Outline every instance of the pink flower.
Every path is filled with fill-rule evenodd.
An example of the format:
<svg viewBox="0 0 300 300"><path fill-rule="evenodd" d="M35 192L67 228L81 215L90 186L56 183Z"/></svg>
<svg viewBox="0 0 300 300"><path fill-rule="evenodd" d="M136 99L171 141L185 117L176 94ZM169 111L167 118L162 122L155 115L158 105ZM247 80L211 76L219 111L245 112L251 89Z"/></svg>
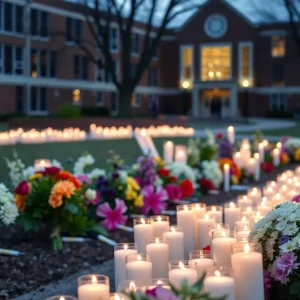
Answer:
<svg viewBox="0 0 300 300"><path fill-rule="evenodd" d="M173 294L171 290L164 288L160 285L157 286L157 287L151 290L147 290L146 293L146 295L150 296L157 300L178 300L179 298L175 295Z"/></svg>
<svg viewBox="0 0 300 300"><path fill-rule="evenodd" d="M300 195L295 196L292 200L292 202L299 203L300 203Z"/></svg>
<svg viewBox="0 0 300 300"><path fill-rule="evenodd" d="M99 204L100 200L100 192L95 190L90 189L86 189L88 190L85 193L85 198L86 198L85 202L88 206L90 204L95 205Z"/></svg>
<svg viewBox="0 0 300 300"><path fill-rule="evenodd" d="M115 208L113 209L110 207L108 203L104 203L98 206L96 213L99 217L105 218L105 220L101 222L101 225L105 227L106 229L110 230L114 230L118 228L118 225L123 225L125 224L127 220L127 216L124 216L124 214L127 210L127 206L126 206L124 201L120 199L116 198L115 201Z"/></svg>
<svg viewBox="0 0 300 300"><path fill-rule="evenodd" d="M290 138L289 136L285 136L283 137L279 140L283 143L287 142Z"/></svg>
<svg viewBox="0 0 300 300"><path fill-rule="evenodd" d="M298 268L300 265L300 263L296 263L297 261L297 257L294 253L290 252L290 253L283 254L282 256L277 259L276 264L277 264L276 268L285 272L287 276L294 270L292 269L298 269Z"/></svg>
<svg viewBox="0 0 300 300"><path fill-rule="evenodd" d="M87 175L81 174L83 175L79 175L75 177L82 183L91 184L92 182L92 181Z"/></svg>
<svg viewBox="0 0 300 300"><path fill-rule="evenodd" d="M183 195L181 187L177 185L173 184L168 184L165 186L165 190L167 191L169 199L172 200L181 200L183 197Z"/></svg>
<svg viewBox="0 0 300 300"><path fill-rule="evenodd" d="M168 194L166 190L161 187L157 187L155 190L152 185L148 185L143 188L142 193L144 196L144 205L142 209L142 213L147 214L151 212L151 210L154 214L158 214L167 207L167 203L163 203L168 199Z"/></svg>

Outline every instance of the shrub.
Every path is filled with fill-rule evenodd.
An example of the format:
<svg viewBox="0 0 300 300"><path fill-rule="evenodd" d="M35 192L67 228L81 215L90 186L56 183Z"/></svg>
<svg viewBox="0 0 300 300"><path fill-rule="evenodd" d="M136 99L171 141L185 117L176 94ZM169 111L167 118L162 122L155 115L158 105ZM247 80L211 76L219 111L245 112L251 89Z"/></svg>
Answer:
<svg viewBox="0 0 300 300"><path fill-rule="evenodd" d="M107 107L82 107L81 114L82 112L82 116L109 116L109 111Z"/></svg>
<svg viewBox="0 0 300 300"><path fill-rule="evenodd" d="M81 108L77 106L75 106L71 104L64 104L60 106L57 113L57 116L61 118L77 118L81 116Z"/></svg>

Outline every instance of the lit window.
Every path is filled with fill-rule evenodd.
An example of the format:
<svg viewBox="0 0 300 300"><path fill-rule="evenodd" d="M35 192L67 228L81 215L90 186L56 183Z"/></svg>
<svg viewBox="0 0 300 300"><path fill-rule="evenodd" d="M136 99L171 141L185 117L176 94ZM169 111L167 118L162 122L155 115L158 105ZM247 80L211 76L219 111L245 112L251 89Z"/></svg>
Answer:
<svg viewBox="0 0 300 300"><path fill-rule="evenodd" d="M253 62L252 43L246 42L241 42L239 46L239 74L240 84L244 86L243 82L247 81L249 85L253 85Z"/></svg>
<svg viewBox="0 0 300 300"><path fill-rule="evenodd" d="M73 103L76 104L80 104L81 100L81 91L79 89L75 89L74 91L73 89Z"/></svg>
<svg viewBox="0 0 300 300"><path fill-rule="evenodd" d="M231 46L221 46L219 47L203 47L201 55L202 63L202 80L204 81L231 80Z"/></svg>
<svg viewBox="0 0 300 300"><path fill-rule="evenodd" d="M186 47L183 49L182 58L182 65L183 63L182 70L182 79L192 79L193 75L192 69L193 61L193 49L190 47Z"/></svg>
<svg viewBox="0 0 300 300"><path fill-rule="evenodd" d="M285 37L283 36L273 36L272 39L272 56L275 57L280 57L285 56L286 49L285 44Z"/></svg>

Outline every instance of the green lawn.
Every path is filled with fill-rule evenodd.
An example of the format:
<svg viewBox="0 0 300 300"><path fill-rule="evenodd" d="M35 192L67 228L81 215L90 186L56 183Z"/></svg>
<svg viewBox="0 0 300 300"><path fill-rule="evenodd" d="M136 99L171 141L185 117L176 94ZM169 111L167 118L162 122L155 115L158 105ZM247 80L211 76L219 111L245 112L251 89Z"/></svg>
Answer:
<svg viewBox="0 0 300 300"><path fill-rule="evenodd" d="M62 163L66 169L73 169L67 162L69 157L76 158L86 151L93 155L96 160L95 166L105 168L109 150L111 149L120 154L125 161L125 163L133 163L138 156L141 155L141 151L135 139L124 139L126 140L85 141L81 142L59 143L37 144L20 144L12 146L0 146L0 158L8 157L11 158L13 150L16 150L19 156L26 165L33 165L34 160L39 158L56 159ZM163 144L164 140L172 140L177 144L187 144L188 138L155 138L154 142L160 154L162 154ZM3 159L0 159L0 182L7 184L9 183L8 170Z"/></svg>

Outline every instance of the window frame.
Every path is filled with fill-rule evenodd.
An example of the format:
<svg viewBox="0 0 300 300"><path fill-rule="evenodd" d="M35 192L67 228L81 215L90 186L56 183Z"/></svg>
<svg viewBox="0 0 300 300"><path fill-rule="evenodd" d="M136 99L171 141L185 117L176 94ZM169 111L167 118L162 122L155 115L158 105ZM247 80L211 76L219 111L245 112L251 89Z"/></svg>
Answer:
<svg viewBox="0 0 300 300"><path fill-rule="evenodd" d="M37 53L37 76L35 77L32 76L32 62L30 62L30 73L31 78L57 78L57 58L58 60L57 52L51 49L31 48L31 60L32 58L32 51L36 51ZM41 58L41 52L44 51L46 52L46 76L42 76L41 73L41 65L42 67ZM51 53L55 53L56 58L55 65L55 77L51 76L52 61L51 60ZM24 58L24 53L23 56Z"/></svg>
<svg viewBox="0 0 300 300"><path fill-rule="evenodd" d="M47 115L48 113L48 97L47 92L48 94L48 90L46 87L42 87L32 86L31 89L31 94L29 108L29 115ZM37 96L36 100L37 108L35 111L31 109L32 93L33 95L32 90L34 88L35 88L37 93L36 94ZM45 110L41 110L41 90L44 89L45 89L46 99L46 103L47 109Z"/></svg>
<svg viewBox="0 0 300 300"><path fill-rule="evenodd" d="M288 96L287 94L279 93L271 93L269 96L269 110L272 111L287 111L288 109ZM283 98L284 102L283 109L281 109L281 101ZM274 102L277 109L273 109L273 106Z"/></svg>
<svg viewBox="0 0 300 300"><path fill-rule="evenodd" d="M118 53L119 51L119 40L120 42L119 34L118 25L116 24L111 24L110 27L109 38L110 48L109 46L110 52L114 53ZM112 35L113 37L112 33L112 30L116 30L116 49L113 48L114 43L113 42Z"/></svg>
<svg viewBox="0 0 300 300"><path fill-rule="evenodd" d="M104 93L102 90L95 92L97 93L96 96L96 106L99 107L104 107L105 105L104 97ZM101 102L98 101L99 97L97 96L101 95Z"/></svg>
<svg viewBox="0 0 300 300"><path fill-rule="evenodd" d="M253 77L254 79L253 68L254 60L253 53L254 55L253 48L253 42L249 41L242 41L244 42L239 42L238 48L239 54L238 58L239 60L239 64L238 68L239 72L238 71L239 80L241 83L245 80L248 80L252 86L253 84ZM247 78L243 76L243 63L242 50L244 46L249 46L249 69L249 75Z"/></svg>
<svg viewBox="0 0 300 300"><path fill-rule="evenodd" d="M134 108L140 108L142 104L142 94L137 92L134 92L132 96L133 101L132 102L131 106Z"/></svg>
<svg viewBox="0 0 300 300"><path fill-rule="evenodd" d="M141 43L140 34L139 34L135 32L133 32L132 35L133 35L132 37L132 41L131 52L132 56L139 56L140 54L140 45Z"/></svg>
<svg viewBox="0 0 300 300"><path fill-rule="evenodd" d="M195 79L195 75L194 58L194 45L192 44L181 44L180 47L180 80L181 84L182 82L187 80L191 82L192 84ZM183 65L184 60L183 53L184 55L184 50L188 48L191 48L192 52L192 57L191 74L191 78L184 78L184 63Z"/></svg>
<svg viewBox="0 0 300 300"><path fill-rule="evenodd" d="M286 56L286 36L284 35L272 35L271 38L271 57L276 59L277 58L282 58ZM274 38L282 38L284 41L284 53L281 55L274 55L273 51L274 47Z"/></svg>

